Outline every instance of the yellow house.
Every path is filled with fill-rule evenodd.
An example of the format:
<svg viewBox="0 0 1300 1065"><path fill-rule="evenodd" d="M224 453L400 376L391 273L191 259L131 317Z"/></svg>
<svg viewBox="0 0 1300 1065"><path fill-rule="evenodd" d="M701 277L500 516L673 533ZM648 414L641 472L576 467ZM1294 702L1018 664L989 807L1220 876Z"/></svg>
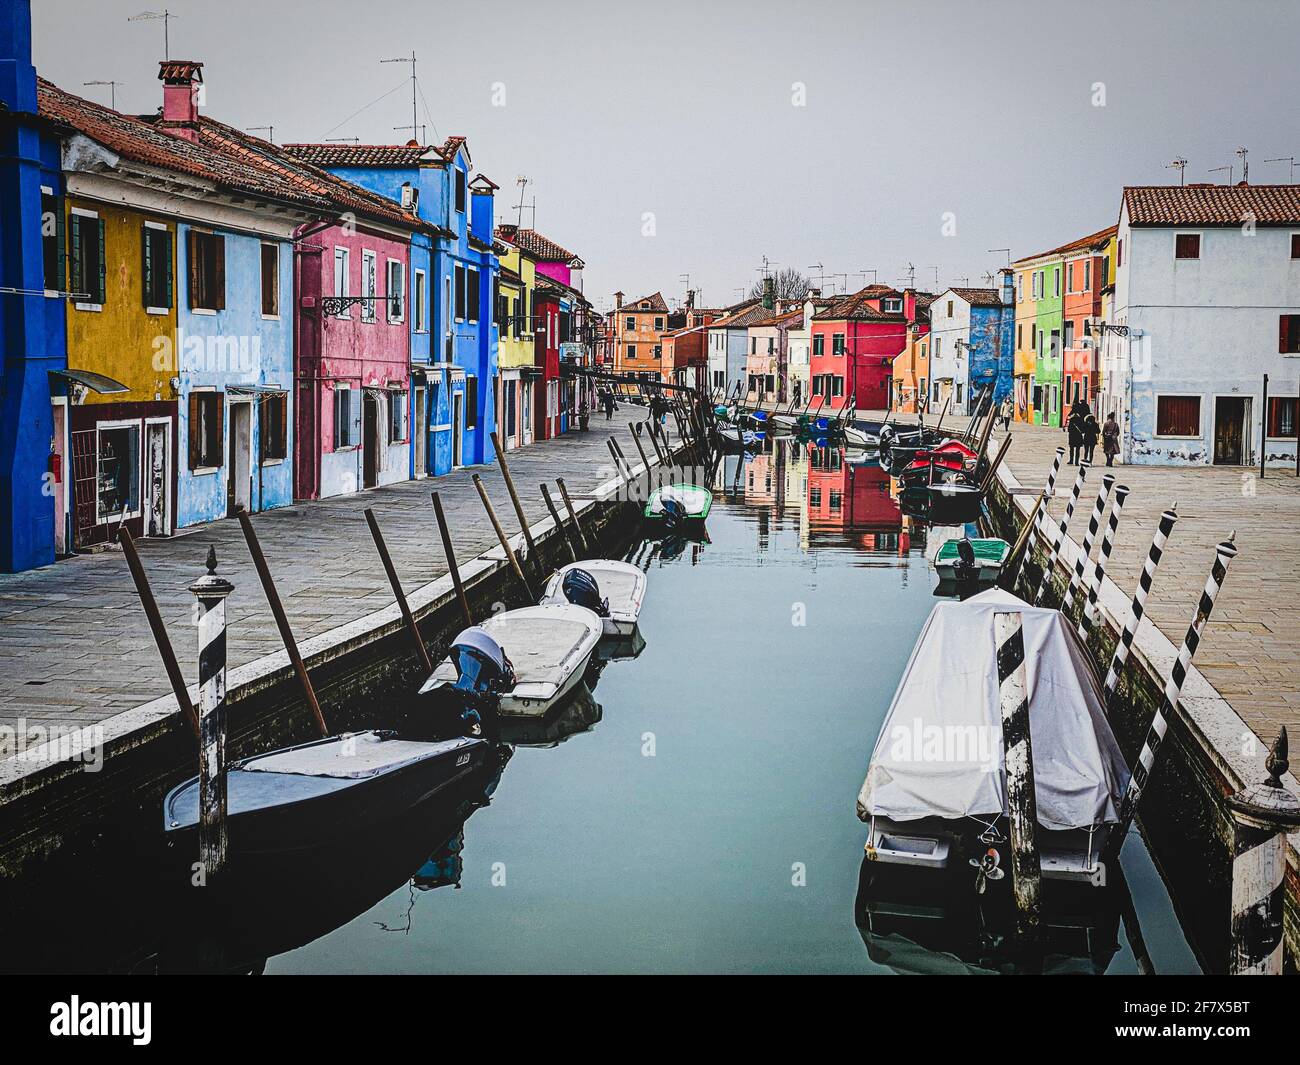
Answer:
<svg viewBox="0 0 1300 1065"><path fill-rule="evenodd" d="M531 443L533 438L532 399L533 393L532 380L536 375L536 339L532 320L536 282L536 261L516 245L498 238L495 247L500 266L497 315L499 339L498 348L498 378L501 391L497 409L500 413L499 430L503 446L508 450Z"/></svg>
<svg viewBox="0 0 1300 1065"><path fill-rule="evenodd" d="M127 204L68 196L61 208L68 290L75 294L67 303L68 390L65 420L69 458L65 483L58 485L75 548L111 541L124 522L135 536L166 536L174 532L177 458L177 391L176 228L173 220Z"/></svg>
<svg viewBox="0 0 1300 1065"><path fill-rule="evenodd" d="M1034 421L1033 398L1033 385L1038 359L1037 324L1035 285L1032 269L1017 264L1014 273L1015 297L1014 338L1014 420L1021 422Z"/></svg>

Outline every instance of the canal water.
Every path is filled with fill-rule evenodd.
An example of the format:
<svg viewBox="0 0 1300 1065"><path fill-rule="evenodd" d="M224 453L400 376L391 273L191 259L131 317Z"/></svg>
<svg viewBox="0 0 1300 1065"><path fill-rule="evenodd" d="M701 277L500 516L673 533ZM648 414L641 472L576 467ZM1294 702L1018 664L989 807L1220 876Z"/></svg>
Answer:
<svg viewBox="0 0 1300 1065"><path fill-rule="evenodd" d="M844 464L839 453L777 440L775 449L742 461L732 457L720 470L705 543L633 545L628 555L648 564L649 585L640 627L646 644L636 659L609 662L593 687L594 706L575 714L574 733L550 746L518 746L490 796L414 881L404 879L385 897L312 942L268 959L267 972L651 972L834 973L951 970L951 956L941 938L935 948L867 950L858 902L866 830L853 809L877 732L913 642L935 600L935 575L924 554L925 532L903 519L882 469ZM1150 964L1160 973L1199 971L1160 878L1135 833L1122 859ZM1123 928L1106 973L1138 971Z"/></svg>
<svg viewBox="0 0 1300 1065"><path fill-rule="evenodd" d="M30 885L7 907L4 969L419 973L848 973L1005 971L970 914L974 876L954 911L908 887L882 887L862 858L867 828L855 816L855 802L880 725L911 648L935 600L936 576L925 554L927 531L901 515L888 475L876 465L847 463L840 452L778 439L766 452L722 464L703 542L633 542L626 552L649 572L638 655L605 663L579 698L542 732L524 737L485 777L374 837L253 875L211 908L144 845L100 833L94 845L62 858L56 884ZM1079 944L1073 925L1046 970L1182 973L1200 971L1157 870L1135 832L1122 856L1132 909ZM84 907L101 915L66 938L51 934L69 910ZM1146 946L1134 954L1130 932L1137 927Z"/></svg>

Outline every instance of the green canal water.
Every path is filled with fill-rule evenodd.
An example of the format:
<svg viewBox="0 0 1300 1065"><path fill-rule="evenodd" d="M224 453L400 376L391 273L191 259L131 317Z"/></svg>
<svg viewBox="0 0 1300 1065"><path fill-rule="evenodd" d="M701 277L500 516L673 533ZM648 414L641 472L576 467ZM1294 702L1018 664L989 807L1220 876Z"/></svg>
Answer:
<svg viewBox="0 0 1300 1065"><path fill-rule="evenodd" d="M389 894L365 906L330 900L339 867L311 870L281 887L285 911L316 907L324 935L267 959L266 972L437 972L868 973L912 969L945 971L953 961L942 945L871 958L856 914L866 830L853 806L880 723L919 629L934 603L935 574L924 556L924 530L905 528L880 469L842 467L836 458L781 445L776 453L725 465L707 527L709 542L666 553L650 544L632 545L629 556L648 562L649 586L640 627L646 646L636 659L610 662L599 676L581 730L548 747L519 746L501 773L488 804L438 827L414 825L406 845L432 839L439 852L415 876L391 875ZM1157 973L1199 972L1158 872L1135 834L1122 861L1150 961ZM1106 973L1136 973L1134 954L1122 928ZM374 862L367 853L337 859L343 867Z"/></svg>

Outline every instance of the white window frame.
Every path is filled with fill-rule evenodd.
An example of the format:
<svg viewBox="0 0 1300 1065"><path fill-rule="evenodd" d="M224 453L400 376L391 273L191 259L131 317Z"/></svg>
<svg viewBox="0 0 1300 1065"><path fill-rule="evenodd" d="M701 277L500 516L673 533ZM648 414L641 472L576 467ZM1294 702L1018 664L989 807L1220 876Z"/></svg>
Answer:
<svg viewBox="0 0 1300 1065"><path fill-rule="evenodd" d="M412 316L413 330L417 333L428 333L427 297L425 295L425 288L427 281L427 270L417 268L413 270L412 303Z"/></svg>
<svg viewBox="0 0 1300 1065"><path fill-rule="evenodd" d="M1190 392L1159 392L1155 392L1153 405L1152 438L1164 440L1202 440L1206 437L1204 431L1206 410L1205 403L1205 394ZM1194 435L1184 435L1162 434L1158 433L1159 419L1159 403L1162 398L1196 398L1198 402L1198 425L1201 431Z"/></svg>
<svg viewBox="0 0 1300 1065"><path fill-rule="evenodd" d="M335 397L332 401L334 416L333 453L355 451L359 446L359 442L347 444L340 446L339 441L337 410L337 395L341 392L349 394L348 405L348 432L350 441L354 426L351 394L354 390L349 382L335 382L333 393Z"/></svg>
<svg viewBox="0 0 1300 1065"><path fill-rule="evenodd" d="M69 209L72 215L98 220L100 216L97 211L74 206ZM75 310L99 313L103 311L103 304L77 302L73 304ZM65 252L69 257L69 263L71 253L66 241L70 240L71 229L69 225L68 230L68 237L65 241Z"/></svg>
<svg viewBox="0 0 1300 1065"><path fill-rule="evenodd" d="M334 246L334 296L341 298L350 298L350 249L345 246ZM340 319L349 320L351 316L349 308L345 306L340 308L336 316ZM342 268L340 273L340 264Z"/></svg>
<svg viewBox="0 0 1300 1065"><path fill-rule="evenodd" d="M281 250L279 241L263 240L259 242L258 258L259 264L259 284L257 296L262 320L278 321L282 318L279 312L283 302L283 294L279 275ZM276 254L276 266L275 287L277 312L273 314L268 314L261 310L261 289L262 247L274 247Z"/></svg>
<svg viewBox="0 0 1300 1065"><path fill-rule="evenodd" d="M167 225L145 219L142 226L147 229L162 231L171 235L172 231ZM171 314L171 308L148 306L144 309L146 314L157 316L165 316ZM176 278L173 273L173 298L175 302L176 284ZM169 246L174 256L174 243L169 240Z"/></svg>
<svg viewBox="0 0 1300 1065"><path fill-rule="evenodd" d="M391 296L395 291L400 294L400 310L394 315L392 308L392 302L389 298L385 300L387 321L392 324L406 322L406 294L405 290L406 266L402 260L389 257L386 261L386 296ZM395 289L391 284L394 266L397 268L398 282Z"/></svg>
<svg viewBox="0 0 1300 1065"><path fill-rule="evenodd" d="M133 519L142 516L143 488L143 467L144 431L142 418L96 422L95 481L96 524L102 524L123 516L121 511L101 516L99 508L99 474L101 454L101 440L102 432L107 429L136 428L138 432L136 462L137 492L136 510L125 512L124 519Z"/></svg>
<svg viewBox="0 0 1300 1065"><path fill-rule="evenodd" d="M374 323L378 320L376 304L377 292L377 265L378 259L375 251L363 248L361 254L362 273L361 278L361 290L360 294L366 302L362 302L360 321L368 323Z"/></svg>
<svg viewBox="0 0 1300 1065"><path fill-rule="evenodd" d="M1202 261L1204 233L1199 230L1175 229L1174 234L1173 259L1175 263L1188 262L1198 262ZM1197 254L1194 258L1180 258L1177 253L1177 239L1181 236L1194 236L1198 237Z"/></svg>

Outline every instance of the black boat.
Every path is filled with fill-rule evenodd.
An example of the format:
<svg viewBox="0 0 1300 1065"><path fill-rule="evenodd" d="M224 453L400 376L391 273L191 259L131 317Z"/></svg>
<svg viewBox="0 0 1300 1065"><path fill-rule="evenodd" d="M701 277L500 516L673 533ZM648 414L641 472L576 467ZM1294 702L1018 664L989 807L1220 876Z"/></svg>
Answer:
<svg viewBox="0 0 1300 1065"><path fill-rule="evenodd" d="M262 853L311 849L402 814L439 791L473 773L485 763L491 745L483 739L467 737L431 742L404 740L391 731L368 731L331 737L243 759L227 767L227 831L230 848L237 853ZM164 800L164 826L169 846L197 854L198 778L175 787Z"/></svg>

